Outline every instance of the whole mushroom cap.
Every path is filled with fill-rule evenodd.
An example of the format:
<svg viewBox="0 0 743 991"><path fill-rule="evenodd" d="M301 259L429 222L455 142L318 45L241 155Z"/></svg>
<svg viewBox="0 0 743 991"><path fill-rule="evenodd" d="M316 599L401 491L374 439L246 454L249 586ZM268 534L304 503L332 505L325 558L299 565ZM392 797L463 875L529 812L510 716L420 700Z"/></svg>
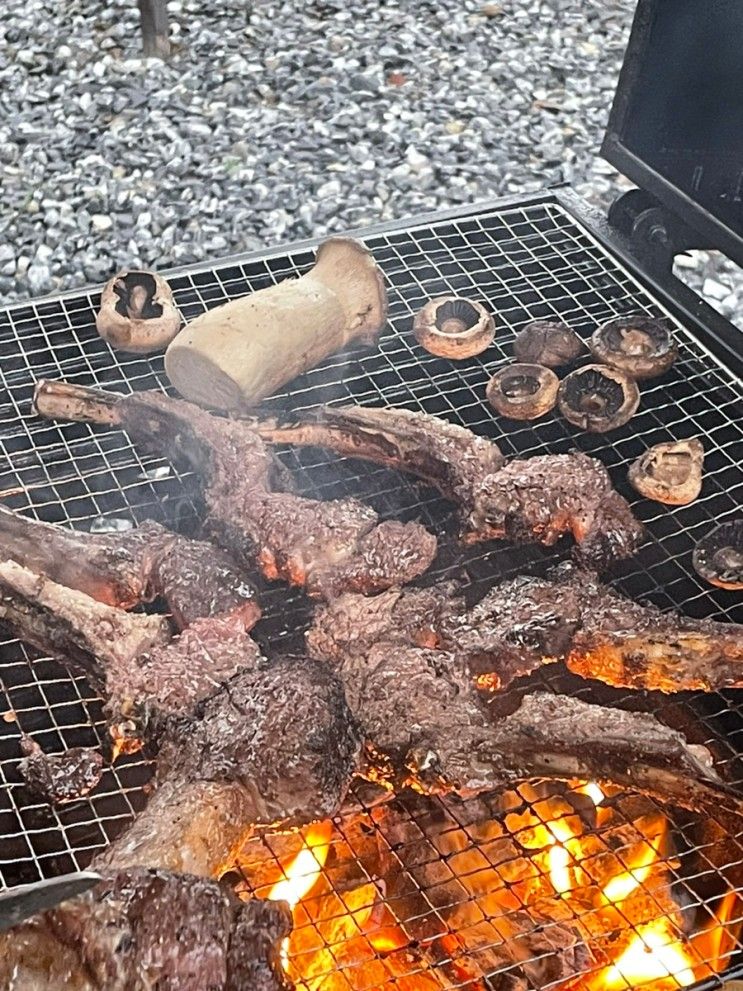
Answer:
<svg viewBox="0 0 743 991"><path fill-rule="evenodd" d="M575 370L561 382L558 393L558 405L563 416L571 424L593 433L603 433L615 429L629 421L638 408L640 399L639 390L634 380L620 370L603 365L591 364Z"/></svg>
<svg viewBox="0 0 743 991"><path fill-rule="evenodd" d="M743 517L722 524L704 537L695 547L692 559L693 566L699 575L711 584L729 590L743 590Z"/></svg>
<svg viewBox="0 0 743 991"><path fill-rule="evenodd" d="M662 321L643 314L638 314L613 319L597 328L590 339L589 347L596 360L622 370L634 379L643 380L664 374L674 363L678 354L677 346L667 325Z"/></svg>
<svg viewBox="0 0 743 991"><path fill-rule="evenodd" d="M480 303L462 297L450 296L430 300L415 316L413 329L416 340L431 354L457 360L481 354L493 341L495 334L495 326L493 318Z"/></svg>
<svg viewBox="0 0 743 991"><path fill-rule="evenodd" d="M554 368L567 364L576 359L583 350L583 343L575 332L567 325L559 321L537 320L529 323L517 334L514 343L514 354L519 362L532 363Z"/></svg>
<svg viewBox="0 0 743 991"><path fill-rule="evenodd" d="M493 375L488 384L486 394L489 403L496 411L509 418L519 420L532 420L546 414L555 406L559 385L558 377L552 370L541 365L525 363L514 363L501 369Z"/></svg>
<svg viewBox="0 0 743 991"><path fill-rule="evenodd" d="M687 440L666 442L655 445L643 453L629 468L628 477L631 484L639 493L647 498L669 505L684 505L694 501L699 496L702 485L702 469L704 457L704 447L697 438Z"/></svg>
<svg viewBox="0 0 743 991"><path fill-rule="evenodd" d="M149 353L165 349L178 333L181 323L181 317L174 301L172 292L166 281L156 273L145 270L125 270L110 279L102 291L100 308L96 316L96 326L98 333L114 347L131 353Z"/></svg>

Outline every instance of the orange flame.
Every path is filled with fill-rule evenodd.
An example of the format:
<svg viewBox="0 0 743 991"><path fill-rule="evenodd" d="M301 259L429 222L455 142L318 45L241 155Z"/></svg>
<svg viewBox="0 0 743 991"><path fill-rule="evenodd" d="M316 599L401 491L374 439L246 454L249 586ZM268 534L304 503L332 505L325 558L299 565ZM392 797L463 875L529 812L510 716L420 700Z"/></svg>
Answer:
<svg viewBox="0 0 743 991"><path fill-rule="evenodd" d="M590 982L590 987L604 991L624 991L652 983L660 989L686 987L696 982L690 954L684 947L682 942L671 932L668 920L662 919L639 930L628 947L614 963L598 975L598 982Z"/></svg>

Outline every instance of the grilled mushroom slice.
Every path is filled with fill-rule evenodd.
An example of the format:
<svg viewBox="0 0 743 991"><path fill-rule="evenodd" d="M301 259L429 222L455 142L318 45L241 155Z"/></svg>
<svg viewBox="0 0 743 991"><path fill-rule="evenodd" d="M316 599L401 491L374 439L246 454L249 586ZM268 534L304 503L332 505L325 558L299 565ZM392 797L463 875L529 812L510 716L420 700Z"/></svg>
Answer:
<svg viewBox="0 0 743 991"><path fill-rule="evenodd" d="M693 552L693 565L698 574L711 584L729 590L743 590L743 517L721 524L699 542Z"/></svg>
<svg viewBox="0 0 743 991"><path fill-rule="evenodd" d="M702 485L702 468L704 457L704 447L698 439L659 443L645 451L629 468L628 477L631 484L641 495L658 502L671 505L683 505L693 502L699 495Z"/></svg>
<svg viewBox="0 0 743 991"><path fill-rule="evenodd" d="M418 343L432 354L452 359L464 359L482 353L494 339L495 329L493 318L480 303L463 298L451 296L430 300L417 314L414 321L414 334Z"/></svg>
<svg viewBox="0 0 743 991"><path fill-rule="evenodd" d="M121 271L107 283L102 293L100 309L96 317L96 327L100 335L114 347L132 353L148 353L165 349L179 331L181 318L175 305L171 289L163 278L152 272L144 270Z"/></svg>
<svg viewBox="0 0 743 991"><path fill-rule="evenodd" d="M516 363L501 369L493 375L488 384L486 394L489 403L496 411L509 418L519 420L533 420L545 414L555 407L558 391L559 381L555 373L550 369L538 364Z"/></svg>
<svg viewBox="0 0 743 991"><path fill-rule="evenodd" d="M558 321L536 320L526 325L516 336L514 343L514 354L519 362L533 363L553 368L567 364L576 359L583 349L583 344L575 332L567 325Z"/></svg>
<svg viewBox="0 0 743 991"><path fill-rule="evenodd" d="M603 433L615 429L629 421L639 406L640 394L635 381L622 371L604 365L590 364L575 370L560 383L558 394L558 402L561 413L568 422L591 433Z"/></svg>
<svg viewBox="0 0 743 991"><path fill-rule="evenodd" d="M622 370L635 379L642 380L662 375L672 366L677 357L677 346L669 329L664 322L641 314L636 314L611 320L595 330L589 343L590 350L596 360Z"/></svg>

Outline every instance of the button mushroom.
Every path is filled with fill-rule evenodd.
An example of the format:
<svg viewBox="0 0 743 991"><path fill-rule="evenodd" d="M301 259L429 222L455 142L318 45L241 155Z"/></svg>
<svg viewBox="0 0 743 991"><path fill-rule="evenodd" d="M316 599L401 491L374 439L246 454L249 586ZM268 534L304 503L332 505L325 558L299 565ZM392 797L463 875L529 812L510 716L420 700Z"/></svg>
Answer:
<svg viewBox="0 0 743 991"><path fill-rule="evenodd" d="M495 329L493 318L480 303L460 297L442 297L430 301L419 311L414 320L414 335L419 344L432 354L456 360L471 357L482 353L494 339Z"/></svg>
<svg viewBox="0 0 743 991"><path fill-rule="evenodd" d="M661 443L648 449L630 466L628 474L630 483L641 495L658 502L671 505L683 505L693 502L699 495L702 485L702 469L704 454L702 443L697 439Z"/></svg>
<svg viewBox="0 0 743 991"><path fill-rule="evenodd" d="M537 320L526 325L516 336L514 343L514 354L519 362L533 363L553 368L567 364L576 359L583 349L583 344L575 332L565 324L558 321Z"/></svg>
<svg viewBox="0 0 743 991"><path fill-rule="evenodd" d="M556 374L550 369L537 364L516 363L503 368L493 375L488 384L486 394L489 403L496 411L509 418L519 420L533 420L547 413L555 406L559 384Z"/></svg>
<svg viewBox="0 0 743 991"><path fill-rule="evenodd" d="M561 413L568 422L591 433L603 433L615 429L629 421L639 406L640 395L636 382L622 371L604 365L590 364L575 370L561 382L558 393L558 402Z"/></svg>
<svg viewBox="0 0 743 991"><path fill-rule="evenodd" d="M96 327L100 335L114 347L128 352L139 353L148 353L164 349L174 338L180 329L181 319L174 302L172 292L166 281L155 273L144 270L121 271L107 283L102 293L100 308L96 317Z"/></svg>
<svg viewBox="0 0 743 991"><path fill-rule="evenodd" d="M677 357L677 346L669 329L663 321L640 314L612 319L596 329L589 342L590 350L596 360L622 370L635 379L642 380L662 375L672 366Z"/></svg>
<svg viewBox="0 0 743 991"><path fill-rule="evenodd" d="M699 542L693 552L693 565L698 574L708 582L723 589L734 590L743 589L743 517L720 525Z"/></svg>

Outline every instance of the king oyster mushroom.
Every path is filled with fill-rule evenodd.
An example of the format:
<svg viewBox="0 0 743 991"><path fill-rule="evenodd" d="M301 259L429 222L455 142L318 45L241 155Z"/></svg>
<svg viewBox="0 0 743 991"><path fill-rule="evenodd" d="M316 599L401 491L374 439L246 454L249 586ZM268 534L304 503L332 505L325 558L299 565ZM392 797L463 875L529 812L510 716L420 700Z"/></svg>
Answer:
<svg viewBox="0 0 743 991"><path fill-rule="evenodd" d="M583 344L575 332L567 325L559 321L537 320L529 323L517 334L514 343L514 354L519 362L532 363L554 368L567 364L576 359L583 349Z"/></svg>
<svg viewBox="0 0 743 991"><path fill-rule="evenodd" d="M629 421L638 408L640 399L639 390L634 380L622 371L605 365L589 364L573 371L561 382L558 392L558 405L563 416L571 424L593 433L603 433L615 429Z"/></svg>
<svg viewBox="0 0 743 991"><path fill-rule="evenodd" d="M589 347L595 359L625 372L633 378L640 380L652 378L663 374L673 365L678 353L677 346L669 329L663 321L640 314L636 314L611 320L596 329L589 342Z"/></svg>
<svg viewBox="0 0 743 991"><path fill-rule="evenodd" d="M658 502L671 505L683 505L693 502L701 492L704 451L702 443L697 439L684 440L660 443L648 449L630 466L628 476L630 483L641 495Z"/></svg>
<svg viewBox="0 0 743 991"><path fill-rule="evenodd" d="M432 354L456 360L475 356L486 350L495 337L495 326L493 318L480 303L460 297L439 297L430 301L419 311L414 320L414 335L419 344Z"/></svg>
<svg viewBox="0 0 743 991"><path fill-rule="evenodd" d="M153 272L142 270L121 271L107 283L102 293L100 308L96 317L96 327L100 335L114 347L128 352L139 353L148 353L164 349L176 337L182 320L175 305L171 289L165 280Z"/></svg>
<svg viewBox="0 0 743 991"><path fill-rule="evenodd" d="M515 363L501 369L493 375L488 384L486 394L489 403L496 411L509 418L519 420L533 420L547 413L555 407L559 384L559 380L553 370L537 364Z"/></svg>
<svg viewBox="0 0 743 991"><path fill-rule="evenodd" d="M698 574L709 583L727 590L743 590L743 517L724 523L713 530L696 545L693 554L693 565Z"/></svg>

